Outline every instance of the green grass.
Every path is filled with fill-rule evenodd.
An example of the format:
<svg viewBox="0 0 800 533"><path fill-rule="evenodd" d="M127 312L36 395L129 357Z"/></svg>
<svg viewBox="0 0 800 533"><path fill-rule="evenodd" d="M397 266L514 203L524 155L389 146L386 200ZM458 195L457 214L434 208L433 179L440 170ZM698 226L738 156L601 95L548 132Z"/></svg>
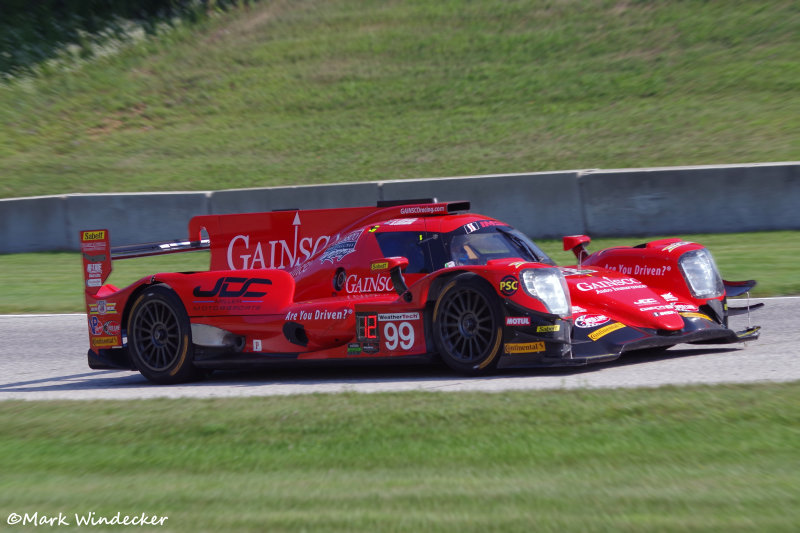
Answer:
<svg viewBox="0 0 800 533"><path fill-rule="evenodd" d="M85 311L82 288L81 259L79 253L63 253L0 254L0 313L38 313L81 312ZM725 279L734 280L756 279L759 283L751 296L800 295L800 281L797 276L797 265L800 261L800 232L785 231L737 234L714 234L682 236L703 244L711 250ZM145 276L159 272L208 270L209 256L205 251L120 261L114 263L114 271L108 281L121 288ZM560 241L542 240L537 242L559 265L575 264L575 255L563 251ZM597 239L590 246L590 251L612 246L628 246L654 239L635 238Z"/></svg>
<svg viewBox="0 0 800 533"><path fill-rule="evenodd" d="M715 531L793 531L800 522L800 412L800 384L642 389L638 390L458 393L349 394L237 399L76 402L0 402L0 512L58 514L89 513L169 516L165 530L174 531Z"/></svg>
<svg viewBox="0 0 800 533"><path fill-rule="evenodd" d="M589 1L537 2L516 0L383 2L371 0L264 2L213 17L198 26L184 26L72 69L43 68L40 75L0 85L0 198L77 192L187 190L569 169L779 161L796 159L800 133L800 65L798 61L800 6L790 0L715 2L680 1L646 2Z"/></svg>

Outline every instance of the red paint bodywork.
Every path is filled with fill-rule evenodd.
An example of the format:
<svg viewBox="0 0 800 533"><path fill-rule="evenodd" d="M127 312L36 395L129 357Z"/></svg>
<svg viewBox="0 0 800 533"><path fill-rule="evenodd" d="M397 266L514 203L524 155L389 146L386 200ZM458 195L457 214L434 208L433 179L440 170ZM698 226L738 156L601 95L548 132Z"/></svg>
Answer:
<svg viewBox="0 0 800 533"><path fill-rule="evenodd" d="M429 272L404 266L405 295L395 289L391 272L394 267L420 263L413 258L386 257L375 236L396 233L418 239L422 250L438 245L434 236L464 229L506 226L503 222L482 215L453 212L454 204L428 203L408 205L197 216L189 222L189 242L210 241L210 271L186 273L155 273L121 289L104 284L111 271L111 248L107 229L81 232L91 359L108 357L115 349L124 349L127 311L136 294L151 284L167 284L183 302L192 324L214 326L240 337L242 343L228 357L232 363L245 356L266 361L274 358L319 359L386 358L436 355L427 331L432 306L443 284L457 274L472 272L492 285L506 315L504 343L522 346L528 337L544 340L546 349L520 355L518 350L507 350L505 356L510 365L577 364L619 356L624 346L662 335L726 326L699 312L710 301L693 298L677 266L682 253L703 247L675 239L652 242L637 248L614 248L580 256L581 265L563 268L573 305L571 314L559 318L550 314L545 304L521 289L521 274L524 269L552 268L550 264L528 262L519 257L506 257L475 265L433 265ZM579 235L568 242L582 247L589 239ZM377 323L369 325L364 317L377 317ZM725 294L713 299L724 304Z"/></svg>

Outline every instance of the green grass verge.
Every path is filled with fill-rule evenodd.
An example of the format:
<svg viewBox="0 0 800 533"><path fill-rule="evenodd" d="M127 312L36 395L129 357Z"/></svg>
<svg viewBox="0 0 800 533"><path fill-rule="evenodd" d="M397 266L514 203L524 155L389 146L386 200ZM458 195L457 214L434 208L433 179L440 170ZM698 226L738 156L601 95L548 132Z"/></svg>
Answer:
<svg viewBox="0 0 800 533"><path fill-rule="evenodd" d="M642 390L452 393L347 394L237 399L76 402L0 402L0 509L4 521L10 512L72 515L94 511L100 516L153 514L168 517L166 531L794 531L800 520L800 410L800 383L777 385L701 387Z"/></svg>
<svg viewBox="0 0 800 533"><path fill-rule="evenodd" d="M797 90L800 9L794 0L710 2L621 2L604 0L544 2L522 0L377 2L372 0L261 2L191 27L185 26L71 69L45 68L40 76L0 85L0 198L77 192L189 190L572 169L779 161L796 160L800 134L800 94Z"/></svg>
<svg viewBox="0 0 800 533"><path fill-rule="evenodd" d="M82 284L81 260L79 253L63 253L0 254L0 291L3 295L0 305L0 313L48 313L84 311ZM724 278L732 280L756 279L759 283L752 296L800 295L800 282L796 274L796 266L800 261L800 232L785 231L736 234L711 234L682 236L706 245L712 251ZM120 261L114 262L114 271L107 282L123 287L145 276L159 272L208 270L209 256L205 251ZM563 251L560 241L542 240L536 242L561 265L575 264L574 254ZM596 239L590 247L590 251L613 246L628 246L654 239L634 238Z"/></svg>

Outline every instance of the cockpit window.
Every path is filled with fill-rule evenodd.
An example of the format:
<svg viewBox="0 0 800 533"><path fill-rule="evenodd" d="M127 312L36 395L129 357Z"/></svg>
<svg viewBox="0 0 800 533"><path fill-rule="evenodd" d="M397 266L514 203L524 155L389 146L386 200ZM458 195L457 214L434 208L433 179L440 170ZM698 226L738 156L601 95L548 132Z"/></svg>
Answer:
<svg viewBox="0 0 800 533"><path fill-rule="evenodd" d="M443 243L445 247L445 254L454 265L478 265L485 264L491 259L520 258L526 261L539 262L552 265L556 263L525 235L509 226L496 225L478 229L473 231L460 229L444 235Z"/></svg>
<svg viewBox="0 0 800 533"><path fill-rule="evenodd" d="M553 260L525 235L507 225L490 225L481 227L473 223L448 233L412 232L393 232L377 233L376 238L384 257L405 257L410 261L405 273L429 273L446 266L469 265L482 265L493 259L519 258L525 261L537 262L554 265Z"/></svg>

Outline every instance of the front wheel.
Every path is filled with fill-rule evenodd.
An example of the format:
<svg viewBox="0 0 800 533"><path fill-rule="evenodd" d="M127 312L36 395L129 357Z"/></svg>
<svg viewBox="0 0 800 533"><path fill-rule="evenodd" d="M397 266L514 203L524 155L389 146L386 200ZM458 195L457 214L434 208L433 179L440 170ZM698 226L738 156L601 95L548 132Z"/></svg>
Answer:
<svg viewBox="0 0 800 533"><path fill-rule="evenodd" d="M452 279L442 290L436 302L432 317L432 327L434 342L443 361L451 368L462 373L475 375L488 372L496 366L502 343L502 314L498 307L497 296L488 284L474 274L465 274Z"/></svg>
<svg viewBox="0 0 800 533"><path fill-rule="evenodd" d="M191 342L191 328L189 318L181 301L173 291L164 285L154 285L139 294L132 306L129 315L127 331L129 353L135 365L144 376L151 381L161 384L170 384L191 381L201 378L202 374L193 364L193 346Z"/></svg>

